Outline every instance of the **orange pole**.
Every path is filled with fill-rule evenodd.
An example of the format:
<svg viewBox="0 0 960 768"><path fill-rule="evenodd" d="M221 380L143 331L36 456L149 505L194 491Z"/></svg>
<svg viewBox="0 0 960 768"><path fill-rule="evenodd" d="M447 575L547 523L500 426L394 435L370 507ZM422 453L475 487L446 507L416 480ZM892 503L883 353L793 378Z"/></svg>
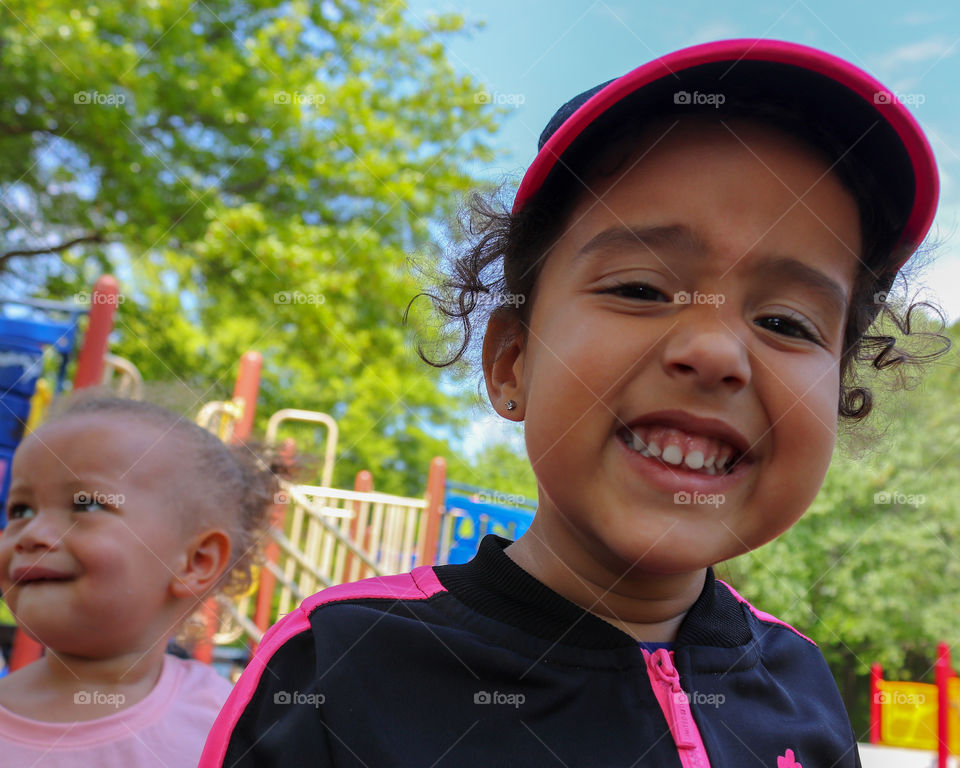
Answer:
<svg viewBox="0 0 960 768"><path fill-rule="evenodd" d="M349 536L351 541L359 547L366 549L365 545L358 541L358 532L360 516L362 509L362 502L354 501L354 516L351 522ZM369 492L373 490L373 476L369 470L362 470L356 474L354 490L358 492ZM352 552L348 550L345 557L344 572L346 579L350 580L351 571L355 556ZM360 579L364 577L364 565L359 575Z"/></svg>
<svg viewBox="0 0 960 768"><path fill-rule="evenodd" d="M241 358L233 397L241 406L241 412L233 431L233 443L239 443L248 439L252 431L256 407L262 358L257 351L247 351ZM213 636L218 625L218 613L215 597L210 597L204 603L204 613L206 625L204 638L198 642L194 650L194 658L210 664L213 658Z"/></svg>
<svg viewBox="0 0 960 768"><path fill-rule="evenodd" d="M422 554L421 565L431 565L435 562L438 549L442 507L445 493L446 463L444 457L435 457L431 462L427 481L426 498L427 503L425 525L422 543Z"/></svg>
<svg viewBox="0 0 960 768"><path fill-rule="evenodd" d="M259 629L264 632L268 629L271 623L272 603L276 582L276 575L265 566L260 569L260 577L254 618L254 622ZM288 503L278 501L271 506L270 517L270 523L272 527L282 532ZM292 466L296 451L295 441L291 439L285 439L281 447L280 452L281 467L288 468ZM277 564L279 557L279 546L274 538L270 536L265 547L264 556L266 563ZM251 649L251 653L256 652L256 643ZM282 468L279 473L286 474Z"/></svg>
<svg viewBox="0 0 960 768"><path fill-rule="evenodd" d="M241 357L238 374L233 395L234 401L242 404L242 410L239 418L234 427L233 441L238 442L246 440L252 432L259 386L260 374L263 360L261 354L255 351L248 351Z"/></svg>
<svg viewBox="0 0 960 768"><path fill-rule="evenodd" d="M83 346L79 354L73 385L75 390L99 385L103 373L104 361L108 346L109 336L113 329L115 312L120 301L118 283L113 275L103 275L96 282L92 291L88 325Z"/></svg>

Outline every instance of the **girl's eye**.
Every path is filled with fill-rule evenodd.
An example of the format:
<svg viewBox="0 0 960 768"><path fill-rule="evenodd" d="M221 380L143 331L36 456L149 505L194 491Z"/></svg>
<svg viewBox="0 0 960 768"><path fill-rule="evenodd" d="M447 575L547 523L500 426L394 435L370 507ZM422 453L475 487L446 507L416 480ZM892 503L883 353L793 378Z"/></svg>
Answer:
<svg viewBox="0 0 960 768"><path fill-rule="evenodd" d="M12 503L8 505L7 516L8 520L15 520L31 518L35 516L35 511L29 505L21 503Z"/></svg>
<svg viewBox="0 0 960 768"><path fill-rule="evenodd" d="M636 299L646 301L667 302L671 300L662 292L644 283L638 282L618 282L612 286L601 291L601 293L617 295L625 298Z"/></svg>
<svg viewBox="0 0 960 768"><path fill-rule="evenodd" d="M80 492L74 494L73 505L74 511L79 511L83 512L100 510L107 511L107 506L103 503L98 494L93 494Z"/></svg>
<svg viewBox="0 0 960 768"><path fill-rule="evenodd" d="M781 335L808 340L818 344L823 345L823 343L814 330L806 323L797 319L785 316L772 316L758 319L756 324Z"/></svg>

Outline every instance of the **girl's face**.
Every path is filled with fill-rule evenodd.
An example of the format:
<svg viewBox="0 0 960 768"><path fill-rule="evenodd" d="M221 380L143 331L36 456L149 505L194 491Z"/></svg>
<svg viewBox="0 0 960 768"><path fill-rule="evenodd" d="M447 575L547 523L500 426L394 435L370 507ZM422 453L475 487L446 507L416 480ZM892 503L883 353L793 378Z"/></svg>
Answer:
<svg viewBox="0 0 960 768"><path fill-rule="evenodd" d="M111 413L68 416L26 438L14 456L7 514L9 522L0 539L0 589L22 629L55 651L92 658L102 658L163 645L179 624L169 587L185 556L184 501L190 499L190 473L183 465L183 449L160 428L128 416Z"/></svg>
<svg viewBox="0 0 960 768"><path fill-rule="evenodd" d="M631 568L656 573L690 572L756 548L787 530L811 504L827 470L835 439L843 332L861 247L858 205L820 156L786 136L762 126L746 123L729 126L677 124L649 149L583 194L538 278L527 334L508 348L499 366L508 389L501 393L520 402L528 452L540 487L539 528L549 533L558 557L587 555L619 575ZM735 462L743 455L732 472L713 474L703 465Z"/></svg>

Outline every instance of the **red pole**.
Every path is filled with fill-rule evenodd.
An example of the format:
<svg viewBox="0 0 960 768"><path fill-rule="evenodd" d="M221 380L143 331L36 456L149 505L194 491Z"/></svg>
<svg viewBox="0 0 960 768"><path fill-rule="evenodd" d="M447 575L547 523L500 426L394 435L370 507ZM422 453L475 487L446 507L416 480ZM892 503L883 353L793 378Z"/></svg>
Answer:
<svg viewBox="0 0 960 768"><path fill-rule="evenodd" d="M945 643L938 643L937 656L935 667L935 681L937 686L938 704L938 768L946 768L949 755L949 707L948 684L951 674L950 647Z"/></svg>
<svg viewBox="0 0 960 768"><path fill-rule="evenodd" d="M349 538L356 546L366 549L363 543L358 540L358 533L360 517L363 507L362 502L356 501L354 505L354 516L350 524ZM354 490L358 492L369 492L373 490L373 476L369 470L362 470L356 474ZM344 576L347 581L352 581L351 572L355 555L348 550L345 557L344 568ZM358 577L363 578L366 566L362 566Z"/></svg>
<svg viewBox="0 0 960 768"><path fill-rule="evenodd" d="M256 407L262 363L262 356L257 351L247 351L241 358L238 374L233 395L234 401L241 405L242 410L238 420L234 427L233 441L238 442L246 440L252 432Z"/></svg>
<svg viewBox="0 0 960 768"><path fill-rule="evenodd" d="M241 407L240 415L234 427L232 440L235 444L244 441L251 435L258 396L260 371L262 366L262 357L257 351L247 351L241 358L233 398ZM206 625L204 638L198 642L194 650L194 658L210 664L213 659L213 637L218 625L218 613L215 597L209 597L204 604L204 614Z"/></svg>
<svg viewBox="0 0 960 768"><path fill-rule="evenodd" d="M73 384L74 390L99 385L103 373L104 359L108 346L108 338L113 329L115 312L120 299L117 279L110 275L103 275L96 282L92 291L88 326L79 356ZM18 629L15 632L9 665L10 670L14 671L42 657L44 646Z"/></svg>
<svg viewBox="0 0 960 768"><path fill-rule="evenodd" d="M431 462L427 481L426 498L427 504L425 526L422 544L422 559L420 565L433 565L438 551L441 511L444 499L445 489L446 463L444 457L435 457Z"/></svg>
<svg viewBox="0 0 960 768"><path fill-rule="evenodd" d="M254 622L259 629L264 632L268 629L271 623L272 603L276 580L276 576L265 564L260 571L260 577L254 618ZM282 531L288 503L278 501L271 507L270 518L270 523L273 528ZM293 440L288 438L283 443L280 450L280 462L282 467L292 467L296 450L296 445ZM264 549L264 558L267 563L276 564L279 558L279 546L273 537L269 537ZM256 643L251 649L251 653L256 651ZM282 468L278 474L287 475Z"/></svg>
<svg viewBox="0 0 960 768"><path fill-rule="evenodd" d="M869 739L871 744L879 744L881 740L881 732L882 700L879 683L883 680L883 668L879 663L875 663L871 666L870 675L870 726Z"/></svg>
<svg viewBox="0 0 960 768"><path fill-rule="evenodd" d="M120 300L118 282L112 275L103 275L95 283L92 294L88 325L83 346L79 354L73 385L75 390L99 385L103 374L104 360L108 346L108 339L114 325L114 315Z"/></svg>

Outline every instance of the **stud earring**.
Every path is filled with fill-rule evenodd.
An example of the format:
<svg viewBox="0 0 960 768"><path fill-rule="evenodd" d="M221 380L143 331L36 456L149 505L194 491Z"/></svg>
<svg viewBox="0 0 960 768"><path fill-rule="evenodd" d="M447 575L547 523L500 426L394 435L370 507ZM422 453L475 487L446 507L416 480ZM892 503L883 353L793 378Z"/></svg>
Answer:
<svg viewBox="0 0 960 768"><path fill-rule="evenodd" d="M507 401L506 405L506 409L509 411L515 410L517 406L517 403L513 400L511 399Z"/></svg>

